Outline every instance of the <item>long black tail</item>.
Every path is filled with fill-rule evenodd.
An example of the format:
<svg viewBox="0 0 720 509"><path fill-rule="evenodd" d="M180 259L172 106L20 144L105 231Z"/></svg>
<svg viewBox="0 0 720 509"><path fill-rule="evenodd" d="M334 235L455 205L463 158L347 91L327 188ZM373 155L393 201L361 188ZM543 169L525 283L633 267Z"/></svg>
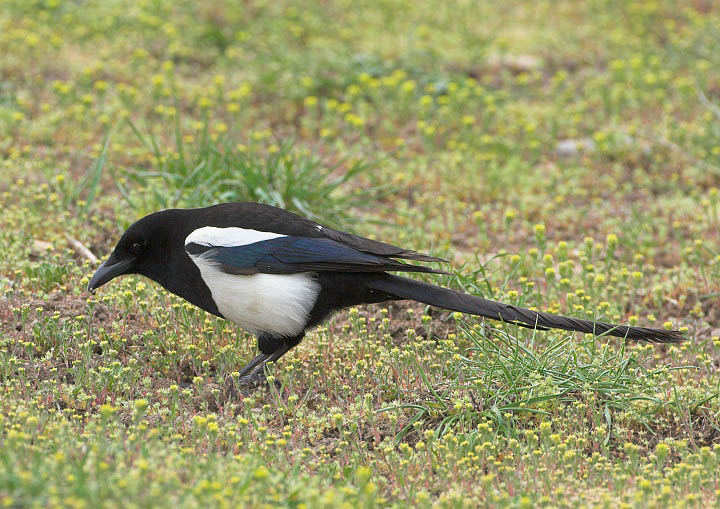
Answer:
<svg viewBox="0 0 720 509"><path fill-rule="evenodd" d="M414 300L432 306L530 327L541 329L548 328L607 335L656 343L679 343L685 339L679 331L674 331L640 327L630 327L567 317L548 313L534 311L470 295L422 282L385 273L382 277L372 278L367 287L404 299Z"/></svg>

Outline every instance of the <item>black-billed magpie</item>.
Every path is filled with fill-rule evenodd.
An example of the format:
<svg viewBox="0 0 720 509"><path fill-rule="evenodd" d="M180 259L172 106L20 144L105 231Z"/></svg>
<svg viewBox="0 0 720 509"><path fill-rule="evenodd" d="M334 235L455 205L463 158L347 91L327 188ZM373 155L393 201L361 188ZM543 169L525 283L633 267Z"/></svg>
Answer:
<svg viewBox="0 0 720 509"><path fill-rule="evenodd" d="M402 259L424 262L441 262L445 260L333 229L273 206L254 203L226 203L199 209L170 209L150 214L130 226L120 239L109 258L99 267L88 285L91 292L121 274L141 274L159 283L166 289L208 312L231 321L257 337L260 353L239 372L244 378L261 374L265 363L276 360L300 342L308 329L322 322L334 311L361 304L400 300L414 300L428 305L539 329L556 329L608 335L659 343L676 343L683 340L682 333L676 331L608 324L534 311L493 301L391 274L396 272L445 273L426 266L403 263Z"/></svg>

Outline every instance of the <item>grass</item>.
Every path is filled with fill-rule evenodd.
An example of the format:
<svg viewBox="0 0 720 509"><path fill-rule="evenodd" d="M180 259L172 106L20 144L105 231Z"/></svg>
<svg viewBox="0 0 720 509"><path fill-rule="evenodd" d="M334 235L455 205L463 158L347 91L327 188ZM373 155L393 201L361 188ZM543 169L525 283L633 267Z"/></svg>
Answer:
<svg viewBox="0 0 720 509"><path fill-rule="evenodd" d="M374 186L342 192L344 184L369 172L371 165L363 160L347 158L334 163L323 161L308 148L303 149L293 144L292 140L266 145L234 143L238 137L231 133L210 134L207 118L200 128L198 139L193 135L183 134L179 119L175 124L174 147L168 149L152 131L145 135L131 120L129 124L136 137L152 153L152 168L125 171L120 167L117 175L149 190L150 199L146 195L142 204L135 201L126 185L118 182L120 191L134 210L154 210L173 207L202 207L209 203L236 201L255 201L277 206L329 224L348 225L355 218L347 211L363 206L371 197L388 191L387 186Z"/></svg>
<svg viewBox="0 0 720 509"><path fill-rule="evenodd" d="M635 1L484 2L241 3L225 1L88 2L3 0L0 17L0 505L11 507L179 506L384 507L714 507L720 497L720 313L720 191L718 8L712 2ZM440 284L524 306L604 321L683 329L689 341L677 346L640 345L589 335L527 330L405 303L348 310L314 332L268 373L278 383L253 394L232 394L225 382L255 353L254 339L231 324L205 314L141 278L123 277L92 297L84 290L96 265L75 247L81 242L99 257L106 256L127 224L160 207L201 206L225 200L255 200L280 205L326 223L452 260L455 274L432 278Z"/></svg>

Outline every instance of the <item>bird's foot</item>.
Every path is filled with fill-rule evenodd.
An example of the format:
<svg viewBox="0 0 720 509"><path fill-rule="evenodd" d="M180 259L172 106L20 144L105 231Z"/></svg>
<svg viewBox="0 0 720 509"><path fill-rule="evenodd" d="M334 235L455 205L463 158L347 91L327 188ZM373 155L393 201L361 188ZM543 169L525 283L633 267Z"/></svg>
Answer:
<svg viewBox="0 0 720 509"><path fill-rule="evenodd" d="M260 369L255 370L249 374L236 378L233 382L235 385L245 387L251 387L256 388L262 385L266 385L268 382L263 369L261 369L265 366L259 366Z"/></svg>
<svg viewBox="0 0 720 509"><path fill-rule="evenodd" d="M247 394L263 387L267 387L269 383L264 374L264 368L267 363L276 361L292 347L284 344L272 354L261 353L254 358L237 373L226 381L226 386L230 395ZM280 386L279 382L274 381L275 386L279 388Z"/></svg>
<svg viewBox="0 0 720 509"><path fill-rule="evenodd" d="M243 395L245 396L262 389L269 388L271 382L268 381L264 372L264 365L260 365L248 374L241 376L229 376L225 385L228 392L231 396ZM277 380L273 380L274 387L280 388L281 384Z"/></svg>

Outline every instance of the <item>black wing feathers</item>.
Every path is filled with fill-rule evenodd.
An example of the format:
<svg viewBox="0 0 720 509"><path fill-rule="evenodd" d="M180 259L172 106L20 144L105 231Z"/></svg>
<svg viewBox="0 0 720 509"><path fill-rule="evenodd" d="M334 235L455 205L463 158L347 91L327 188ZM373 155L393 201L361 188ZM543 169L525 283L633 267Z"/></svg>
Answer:
<svg viewBox="0 0 720 509"><path fill-rule="evenodd" d="M378 241L361 237L323 226L314 221L305 218L279 208L268 205L255 203L225 203L202 209L202 214L197 216L198 227L210 225L221 227L239 227L272 232L294 237L325 238L333 240L361 252L388 258L397 258L429 262L442 262L446 260L402 248Z"/></svg>
<svg viewBox="0 0 720 509"><path fill-rule="evenodd" d="M272 239L239 246L214 246L210 247L192 243L185 246L189 254L203 254L216 262L227 273L247 275L256 273L285 274L328 271L343 272L371 272L398 271L432 273L443 273L429 267L405 264L387 257L363 252L346 245L327 238L286 237Z"/></svg>
<svg viewBox="0 0 720 509"><path fill-rule="evenodd" d="M386 243L365 238L328 228L322 228L321 233L328 238L340 242L357 250L382 256L394 258L398 258L429 262L447 262L444 259L427 255L410 250L406 250Z"/></svg>

